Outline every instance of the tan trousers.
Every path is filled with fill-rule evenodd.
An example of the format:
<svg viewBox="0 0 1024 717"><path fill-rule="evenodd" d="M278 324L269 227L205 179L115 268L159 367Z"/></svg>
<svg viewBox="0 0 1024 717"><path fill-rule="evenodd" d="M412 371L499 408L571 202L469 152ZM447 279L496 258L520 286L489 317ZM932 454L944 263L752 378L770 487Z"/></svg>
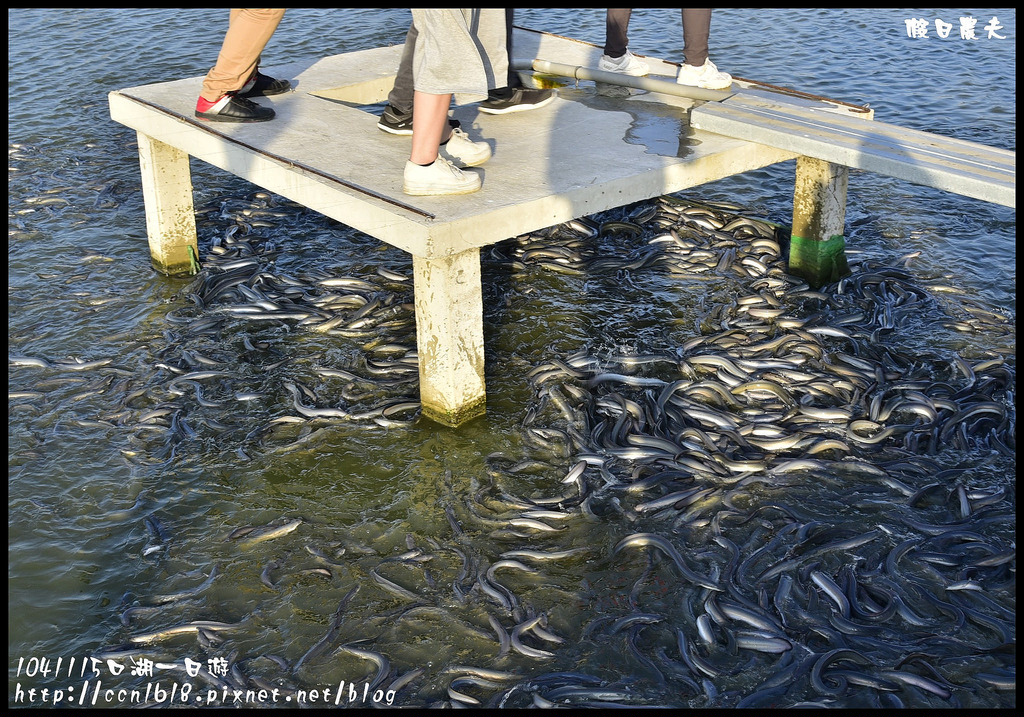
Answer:
<svg viewBox="0 0 1024 717"><path fill-rule="evenodd" d="M283 17L286 9L231 9L228 28L216 64L205 77L200 97L213 103L226 93L239 90L252 75L258 66L261 53Z"/></svg>

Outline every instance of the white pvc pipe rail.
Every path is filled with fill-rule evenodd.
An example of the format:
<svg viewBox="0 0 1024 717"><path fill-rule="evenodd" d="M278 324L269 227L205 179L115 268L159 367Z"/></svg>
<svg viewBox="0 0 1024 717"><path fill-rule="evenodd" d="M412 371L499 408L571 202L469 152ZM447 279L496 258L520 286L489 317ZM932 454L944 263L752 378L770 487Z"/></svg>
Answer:
<svg viewBox="0 0 1024 717"><path fill-rule="evenodd" d="M668 80L658 80L647 77L637 77L580 66L570 65L535 59L531 63L518 62L512 64L515 70L531 70L541 73L628 87L700 100L721 101L733 96L732 92L706 89L684 85Z"/></svg>

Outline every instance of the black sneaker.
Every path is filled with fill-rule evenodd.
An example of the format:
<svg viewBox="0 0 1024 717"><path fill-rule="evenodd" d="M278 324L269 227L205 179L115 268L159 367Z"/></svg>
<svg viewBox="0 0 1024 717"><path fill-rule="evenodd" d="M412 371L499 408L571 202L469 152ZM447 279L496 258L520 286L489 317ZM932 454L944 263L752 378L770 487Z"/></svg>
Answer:
<svg viewBox="0 0 1024 717"><path fill-rule="evenodd" d="M556 95L555 89L533 89L518 87L512 90L510 95L504 96L505 92L490 92L487 100L480 103L479 108L481 112L492 114L501 114L536 109L544 106L552 102Z"/></svg>
<svg viewBox="0 0 1024 717"><path fill-rule="evenodd" d="M200 98L195 114L199 118L213 121L242 123L267 121L275 118L275 110L262 106L252 101L233 94L229 94L217 102L211 105ZM200 111L199 106L208 105L208 110Z"/></svg>
<svg viewBox="0 0 1024 717"><path fill-rule="evenodd" d="M237 96L245 98L260 96L270 96L284 93L290 90L291 86L289 80L275 79L261 73L257 70L254 76L237 92Z"/></svg>
<svg viewBox="0 0 1024 717"><path fill-rule="evenodd" d="M392 104L388 104L381 116L377 124L378 128L389 133L399 135L413 135L412 122L412 112L404 114L397 111ZM449 117L448 122L453 129L462 127L460 121Z"/></svg>

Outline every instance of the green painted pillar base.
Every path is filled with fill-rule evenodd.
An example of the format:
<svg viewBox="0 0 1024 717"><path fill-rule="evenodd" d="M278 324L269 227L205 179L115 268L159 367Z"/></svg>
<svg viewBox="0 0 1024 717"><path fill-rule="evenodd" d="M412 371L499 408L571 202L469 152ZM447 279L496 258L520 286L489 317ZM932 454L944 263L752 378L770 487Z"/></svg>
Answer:
<svg viewBox="0 0 1024 717"><path fill-rule="evenodd" d="M793 214L789 259L789 272L804 279L815 289L838 280L849 273L844 251L844 228L849 168L802 155L797 160L794 191Z"/></svg>
<svg viewBox="0 0 1024 717"><path fill-rule="evenodd" d="M456 428L471 420L486 415L486 398L481 398L474 402L456 409L446 409L425 404L421 404L421 410L424 417L448 427Z"/></svg>
<svg viewBox="0 0 1024 717"><path fill-rule="evenodd" d="M153 257L150 262L154 270L162 275L175 278L181 278L193 276L197 273L191 261L187 263L174 263L176 264L161 263Z"/></svg>
<svg viewBox="0 0 1024 717"><path fill-rule="evenodd" d="M851 273L845 255L845 244L843 235L835 235L826 240L807 239L795 236L791 237L789 251L789 273L805 279L812 288L816 289L826 284L835 282Z"/></svg>
<svg viewBox="0 0 1024 717"><path fill-rule="evenodd" d="M179 251L183 247L166 246L162 247L162 253L158 255L151 255L151 263L154 269L161 274L174 278L182 277L195 276L201 269L194 244L185 244L183 252ZM187 261L180 260L182 253L187 257Z"/></svg>

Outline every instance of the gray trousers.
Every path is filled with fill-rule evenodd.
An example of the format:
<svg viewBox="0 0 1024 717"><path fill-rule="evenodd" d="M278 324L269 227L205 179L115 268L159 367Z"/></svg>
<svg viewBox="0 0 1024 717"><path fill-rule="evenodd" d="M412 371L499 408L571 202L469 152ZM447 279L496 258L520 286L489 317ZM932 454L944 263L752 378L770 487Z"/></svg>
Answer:
<svg viewBox="0 0 1024 717"><path fill-rule="evenodd" d="M681 9L681 16L684 44L683 52L686 64L701 67L708 57L708 44L712 9ZM628 28L632 9L607 9L605 54L614 58L621 57L626 51L628 44Z"/></svg>
<svg viewBox="0 0 1024 717"><path fill-rule="evenodd" d="M405 115L412 114L414 86L413 63L418 33L417 27L413 23L408 30L402 55L393 88L388 97L388 103L400 114ZM510 94L512 88L522 86L517 73L513 70L510 61L507 73L507 87L499 87L488 92L490 97L503 97ZM511 60L511 51L513 16L513 9L505 8L506 30L506 47Z"/></svg>

